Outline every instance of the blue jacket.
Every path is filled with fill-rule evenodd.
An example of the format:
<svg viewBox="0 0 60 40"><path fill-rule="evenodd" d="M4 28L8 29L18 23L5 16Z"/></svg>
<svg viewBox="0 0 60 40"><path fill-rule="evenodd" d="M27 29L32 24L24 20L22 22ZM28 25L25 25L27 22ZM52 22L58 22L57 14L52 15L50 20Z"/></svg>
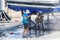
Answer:
<svg viewBox="0 0 60 40"><path fill-rule="evenodd" d="M24 13L23 16L23 18L22 22L24 23L28 23L28 14Z"/></svg>

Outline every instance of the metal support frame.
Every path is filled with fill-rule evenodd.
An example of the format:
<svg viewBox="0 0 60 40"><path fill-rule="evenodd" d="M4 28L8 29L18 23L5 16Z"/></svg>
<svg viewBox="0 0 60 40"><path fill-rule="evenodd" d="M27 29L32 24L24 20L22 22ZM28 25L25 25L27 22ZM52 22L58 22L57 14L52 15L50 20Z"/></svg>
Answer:
<svg viewBox="0 0 60 40"><path fill-rule="evenodd" d="M4 17L7 22L8 20L7 16L6 16L4 11L0 11L0 21L3 21L3 15L4 15ZM4 14L2 15L2 14Z"/></svg>
<svg viewBox="0 0 60 40"><path fill-rule="evenodd" d="M0 12L0 20L2 20L2 12Z"/></svg>
<svg viewBox="0 0 60 40"><path fill-rule="evenodd" d="M47 28L48 34L50 31L49 32L50 28L50 25L49 16L49 12L47 15L47 25L48 23Z"/></svg>

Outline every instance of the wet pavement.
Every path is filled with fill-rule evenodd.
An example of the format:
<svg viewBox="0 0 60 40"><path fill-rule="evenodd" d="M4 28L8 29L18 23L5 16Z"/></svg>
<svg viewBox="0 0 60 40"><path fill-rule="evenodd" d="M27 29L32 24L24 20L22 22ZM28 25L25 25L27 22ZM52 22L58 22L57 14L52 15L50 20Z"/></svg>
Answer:
<svg viewBox="0 0 60 40"><path fill-rule="evenodd" d="M60 18L60 14L59 13L56 14L59 14L59 15L54 14L57 18L58 19L54 18L51 14L50 17L50 24L48 25L49 24L45 24L45 28L44 26L45 30L40 32L41 34L41 36L38 36L38 38L43 36L46 35L53 33L57 32L56 31L60 31L60 20L59 16ZM7 31L3 32L1 37L0 38L2 37L5 38L3 37L8 38L13 38L11 39L15 38L19 39L20 37L22 40L23 36L22 38L23 35L22 34L24 29L23 25L19 26L18 26L14 28L6 30ZM26 38L36 38L36 36L34 30L31 30L31 34L28 34L30 35ZM47 18L44 18L44 23L47 21L45 19ZM46 17L46 16L45 15L45 17ZM49 28L49 29L48 30L48 28ZM58 33L59 33L60 32L58 32ZM39 33L38 32L38 34L39 34ZM7 38L7 40L8 40L8 39Z"/></svg>

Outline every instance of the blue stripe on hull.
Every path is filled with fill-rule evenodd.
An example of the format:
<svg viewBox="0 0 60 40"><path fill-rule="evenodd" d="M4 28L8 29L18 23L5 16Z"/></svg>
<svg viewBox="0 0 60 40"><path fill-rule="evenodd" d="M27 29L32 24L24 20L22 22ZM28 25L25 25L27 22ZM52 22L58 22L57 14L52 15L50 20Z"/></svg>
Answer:
<svg viewBox="0 0 60 40"><path fill-rule="evenodd" d="M54 12L60 12L60 8L56 8L55 7Z"/></svg>
<svg viewBox="0 0 60 40"><path fill-rule="evenodd" d="M29 12L37 11L35 12L42 11L44 13L54 12L52 11L55 9L51 8L52 9L46 8L41 8L43 7L39 8L29 7L18 6L12 5L8 5L8 8L12 9L16 11L21 11L22 10L26 11L27 9L31 11Z"/></svg>

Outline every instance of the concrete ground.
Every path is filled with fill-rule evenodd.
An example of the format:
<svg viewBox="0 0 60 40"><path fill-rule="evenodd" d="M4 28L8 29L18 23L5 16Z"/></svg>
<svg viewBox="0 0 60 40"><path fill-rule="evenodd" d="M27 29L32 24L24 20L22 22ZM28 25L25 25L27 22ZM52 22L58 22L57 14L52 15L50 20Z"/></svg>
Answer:
<svg viewBox="0 0 60 40"><path fill-rule="evenodd" d="M60 40L60 32L58 31L53 33L52 33L44 36L32 38L13 38L7 37L9 38L5 37L1 37L0 40Z"/></svg>
<svg viewBox="0 0 60 40"><path fill-rule="evenodd" d="M5 34L5 36L1 36L0 39L1 40L6 40L4 39L9 40L59 40L60 38L60 13L54 13L55 17L50 14L49 18L50 16L50 22L49 26L46 24L45 25L45 29L49 29L48 28L51 30L45 30L44 32L44 36L42 32L41 33L42 36L36 37L33 30L32 31L31 37L32 35L31 39L30 37L26 38L22 38L23 28L23 26L20 26L16 28L9 30L6 31L1 34ZM47 18L46 17L48 16L44 15L44 23L46 23L46 20ZM12 34L11 35L11 33L12 33Z"/></svg>

